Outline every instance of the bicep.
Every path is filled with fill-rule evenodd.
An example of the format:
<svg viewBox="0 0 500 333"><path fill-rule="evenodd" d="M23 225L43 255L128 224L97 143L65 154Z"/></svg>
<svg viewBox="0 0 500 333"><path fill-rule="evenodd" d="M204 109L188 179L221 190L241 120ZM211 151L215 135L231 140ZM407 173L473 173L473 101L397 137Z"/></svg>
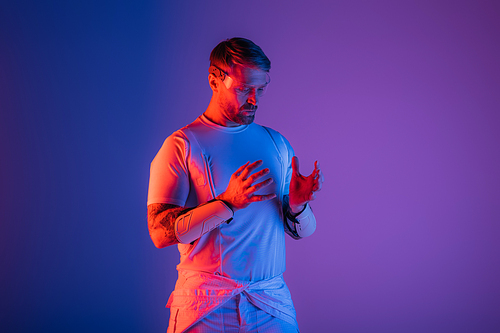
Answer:
<svg viewBox="0 0 500 333"><path fill-rule="evenodd" d="M148 204L150 204L166 202L180 206L184 205L187 199L189 192L189 175L186 159L189 142L177 132L167 138L155 157L151 163L148 194Z"/></svg>

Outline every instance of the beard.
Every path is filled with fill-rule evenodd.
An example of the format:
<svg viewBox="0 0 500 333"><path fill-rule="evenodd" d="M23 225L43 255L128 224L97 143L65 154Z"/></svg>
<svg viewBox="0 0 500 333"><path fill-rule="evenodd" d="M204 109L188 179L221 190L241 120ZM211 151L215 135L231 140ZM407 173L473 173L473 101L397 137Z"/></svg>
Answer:
<svg viewBox="0 0 500 333"><path fill-rule="evenodd" d="M255 111L249 112L247 111L242 111L245 110L250 110L250 109L242 107L234 116L234 120L233 121L241 125L248 125L252 123L253 123L255 116ZM254 107L254 111L257 108L255 107Z"/></svg>
<svg viewBox="0 0 500 333"><path fill-rule="evenodd" d="M231 104L226 98L222 98L219 100L219 104L222 110L224 110L227 118L234 123L241 125L248 125L253 123L255 116L255 112L258 107L247 103L243 104L239 109L233 104Z"/></svg>

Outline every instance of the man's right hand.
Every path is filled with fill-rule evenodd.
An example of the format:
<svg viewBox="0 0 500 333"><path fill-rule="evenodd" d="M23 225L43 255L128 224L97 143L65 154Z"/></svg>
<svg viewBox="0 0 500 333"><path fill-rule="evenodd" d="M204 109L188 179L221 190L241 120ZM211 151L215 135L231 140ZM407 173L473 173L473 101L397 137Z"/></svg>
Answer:
<svg viewBox="0 0 500 333"><path fill-rule="evenodd" d="M267 179L254 185L252 185L256 180L268 174L269 170L268 167L252 174L252 171L262 165L262 160L260 160L252 163L248 162L233 173L231 177L226 191L219 195L216 199L222 200L229 205L233 212L245 208L254 202L269 200L275 198L276 194L274 193L266 195L255 195L254 193L273 182L272 178Z"/></svg>

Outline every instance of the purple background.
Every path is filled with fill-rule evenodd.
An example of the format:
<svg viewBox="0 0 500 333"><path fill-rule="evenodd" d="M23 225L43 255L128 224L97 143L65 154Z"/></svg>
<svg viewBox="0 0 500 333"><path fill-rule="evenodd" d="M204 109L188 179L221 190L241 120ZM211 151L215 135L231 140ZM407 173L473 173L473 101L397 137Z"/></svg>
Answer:
<svg viewBox="0 0 500 333"><path fill-rule="evenodd" d="M176 280L177 248L155 249L147 232L146 203L149 164L167 135L196 118L207 107L211 93L207 81L208 55L221 39L236 36L248 37L260 45L272 61L272 83L259 108L256 122L275 128L288 138L300 159L302 172L308 174L317 158L327 179L313 206L319 224L315 235L299 242L287 240L287 270L284 276L291 290L302 332L500 332L500 148L500 7L497 1L383 1L310 1L291 5L289 1L219 1L125 2L117 1L3 2L0 11L0 289L0 331L5 332L49 331L54 332L164 332L169 312L163 308Z"/></svg>

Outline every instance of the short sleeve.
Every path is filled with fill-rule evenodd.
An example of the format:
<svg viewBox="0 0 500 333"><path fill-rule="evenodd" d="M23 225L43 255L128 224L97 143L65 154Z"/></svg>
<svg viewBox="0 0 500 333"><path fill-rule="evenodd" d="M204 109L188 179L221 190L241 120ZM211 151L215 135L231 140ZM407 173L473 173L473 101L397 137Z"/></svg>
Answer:
<svg viewBox="0 0 500 333"><path fill-rule="evenodd" d="M185 205L189 192L189 180L186 159L187 153L189 149L189 144L186 138L182 134L182 132L177 131L167 138L152 162L150 168L150 174L147 204L160 203L166 203L181 206Z"/></svg>

